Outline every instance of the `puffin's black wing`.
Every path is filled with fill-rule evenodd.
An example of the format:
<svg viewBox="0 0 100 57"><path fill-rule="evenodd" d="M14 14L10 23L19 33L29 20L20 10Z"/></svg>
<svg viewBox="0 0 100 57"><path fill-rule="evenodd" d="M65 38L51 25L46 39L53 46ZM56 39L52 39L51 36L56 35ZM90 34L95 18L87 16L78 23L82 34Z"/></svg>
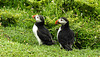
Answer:
<svg viewBox="0 0 100 57"><path fill-rule="evenodd" d="M52 37L47 28L43 27L42 27L38 29L37 33L40 39L42 40L43 44L45 44L49 45L53 44L52 41Z"/></svg>
<svg viewBox="0 0 100 57"><path fill-rule="evenodd" d="M71 30L69 30L66 34L66 31L60 32L62 33L58 35L58 38L59 42L63 47L64 48L70 50L72 48L70 47L74 42L74 32Z"/></svg>

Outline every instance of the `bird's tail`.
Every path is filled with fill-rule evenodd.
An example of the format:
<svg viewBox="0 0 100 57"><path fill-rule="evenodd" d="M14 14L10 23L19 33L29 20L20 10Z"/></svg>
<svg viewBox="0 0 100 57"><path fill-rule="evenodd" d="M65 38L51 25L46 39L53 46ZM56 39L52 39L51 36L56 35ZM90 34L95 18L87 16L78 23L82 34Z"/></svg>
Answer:
<svg viewBox="0 0 100 57"><path fill-rule="evenodd" d="M56 41L52 40L54 41L51 41L43 43L43 44L47 45L51 45L55 44Z"/></svg>
<svg viewBox="0 0 100 57"><path fill-rule="evenodd" d="M66 44L68 45L64 45L64 49L70 51L74 50L72 49L72 45Z"/></svg>

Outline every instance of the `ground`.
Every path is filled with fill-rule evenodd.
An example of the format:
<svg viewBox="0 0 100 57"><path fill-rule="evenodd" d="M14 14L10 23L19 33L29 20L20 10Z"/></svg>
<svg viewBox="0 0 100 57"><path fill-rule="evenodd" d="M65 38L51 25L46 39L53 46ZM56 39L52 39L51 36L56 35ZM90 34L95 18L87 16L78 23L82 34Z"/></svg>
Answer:
<svg viewBox="0 0 100 57"><path fill-rule="evenodd" d="M34 37L32 31L31 33L31 29L25 31L25 29L17 27L20 29L18 29L14 27L10 28L12 27L5 27L7 28L1 27L0 28L0 32L2 32L0 36L0 57L100 57L100 49L95 49L91 50L90 48L84 49L78 50L80 49L75 49L73 46L73 51L67 51L63 49L60 49L60 48L59 44L51 45L52 46L43 45L39 46L37 41L35 37ZM20 37L21 38L19 42L17 41L9 40L11 37L14 38ZM33 38L32 40L29 40L29 38ZM21 39L23 40L23 39L27 41L21 41ZM27 34L24 34L25 33ZM31 42L28 42L29 41Z"/></svg>

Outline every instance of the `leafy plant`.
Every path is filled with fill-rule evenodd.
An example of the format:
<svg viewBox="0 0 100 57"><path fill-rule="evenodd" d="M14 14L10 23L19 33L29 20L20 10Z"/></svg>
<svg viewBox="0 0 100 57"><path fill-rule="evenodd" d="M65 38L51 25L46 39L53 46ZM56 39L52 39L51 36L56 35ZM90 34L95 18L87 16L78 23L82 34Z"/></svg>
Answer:
<svg viewBox="0 0 100 57"><path fill-rule="evenodd" d="M0 13L0 20L1 18L0 23L1 21L2 25L6 27L7 26L11 24L16 24L17 23L19 18L21 15L22 14L16 14L14 15L13 13L6 11L4 11Z"/></svg>

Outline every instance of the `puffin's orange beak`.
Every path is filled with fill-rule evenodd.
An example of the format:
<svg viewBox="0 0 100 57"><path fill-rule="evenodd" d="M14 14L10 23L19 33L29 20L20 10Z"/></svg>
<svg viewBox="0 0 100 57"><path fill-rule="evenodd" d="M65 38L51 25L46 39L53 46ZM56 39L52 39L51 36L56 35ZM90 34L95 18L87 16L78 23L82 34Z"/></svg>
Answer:
<svg viewBox="0 0 100 57"><path fill-rule="evenodd" d="M31 16L35 19L35 17L36 15Z"/></svg>
<svg viewBox="0 0 100 57"><path fill-rule="evenodd" d="M58 24L58 20L56 20L55 24Z"/></svg>

